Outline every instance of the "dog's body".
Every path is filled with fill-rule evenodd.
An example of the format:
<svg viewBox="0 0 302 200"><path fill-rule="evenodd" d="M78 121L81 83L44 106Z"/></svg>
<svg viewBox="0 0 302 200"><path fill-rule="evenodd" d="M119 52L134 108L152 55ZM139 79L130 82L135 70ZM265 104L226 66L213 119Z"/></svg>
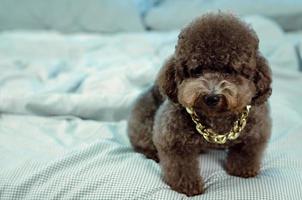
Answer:
<svg viewBox="0 0 302 200"><path fill-rule="evenodd" d="M181 32L175 54L169 58L161 70L154 85L138 99L129 120L128 129L130 140L135 150L144 154L148 157L160 162L164 173L164 179L174 190L184 193L190 196L203 193L203 181L200 175L198 155L203 151L212 148L229 149L226 164L226 169L229 174L246 178L256 176L259 172L262 155L271 132L271 124L268 107L267 100L271 93L271 75L270 70L265 60L258 52L258 40L254 32L232 15L218 14L216 15L208 15L195 21ZM186 107L194 108L200 120L206 126L219 133L225 133L232 129L234 122L239 117L245 105L252 105L245 128L240 132L240 136L235 140L220 144L210 143L197 131L189 113L186 111Z"/></svg>

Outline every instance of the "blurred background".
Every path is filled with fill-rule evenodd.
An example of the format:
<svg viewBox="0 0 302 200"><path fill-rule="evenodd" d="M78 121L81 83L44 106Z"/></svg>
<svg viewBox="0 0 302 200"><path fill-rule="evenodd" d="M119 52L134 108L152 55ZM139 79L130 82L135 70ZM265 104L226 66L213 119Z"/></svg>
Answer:
<svg viewBox="0 0 302 200"><path fill-rule="evenodd" d="M19 1L17 0L0 0L0 30L24 29L35 30L56 30L69 33L72 32L92 32L109 33L125 31L132 31L159 30L163 31L177 29L181 28L195 17L210 11L217 11L217 10L233 12L240 16L256 15L262 15L274 20L286 31L295 31L301 29L302 25L302 0L247 0L243 1L237 0L143 0L55 0L48 1L34 0Z"/></svg>
<svg viewBox="0 0 302 200"><path fill-rule="evenodd" d="M83 0L54 0L50 1L32 0L21 1L15 0L0 0L0 30L25 29L35 30L39 29L48 30L56 30L64 32L104 32L108 33L126 31L162 30L162 31L181 28L195 17L210 11L230 11L242 16L252 15L256 14L266 16L280 24L285 31L293 31L301 29L302 25L302 0L248 0L244 1L236 0L228 1L230 0L91 0L87 1Z"/></svg>

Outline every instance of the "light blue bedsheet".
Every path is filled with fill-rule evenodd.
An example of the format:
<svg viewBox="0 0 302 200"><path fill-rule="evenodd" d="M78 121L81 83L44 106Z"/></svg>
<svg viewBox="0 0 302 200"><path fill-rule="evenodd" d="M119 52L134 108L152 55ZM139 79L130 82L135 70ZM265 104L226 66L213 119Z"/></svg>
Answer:
<svg viewBox="0 0 302 200"><path fill-rule="evenodd" d="M159 165L132 150L126 134L126 118L132 103L139 93L151 84L164 59L172 52L176 41L177 31L163 33L151 33L104 35L62 35L55 33L43 32L39 33L9 32L0 34L0 131L0 199L157 199L186 199L185 195L173 191L163 182ZM206 193L191 199L251 199L255 200L266 199L281 200L288 199L297 200L302 199L302 103L302 74L297 71L297 63L292 42L288 41L286 35L273 23L258 16L247 19L254 26L260 37L261 43L261 50L270 62L273 70L273 95L270 101L273 121L273 133L261 169L261 174L255 178L244 179L227 175L223 169L222 164L225 153L216 151L201 156L202 168L201 173L205 180Z"/></svg>

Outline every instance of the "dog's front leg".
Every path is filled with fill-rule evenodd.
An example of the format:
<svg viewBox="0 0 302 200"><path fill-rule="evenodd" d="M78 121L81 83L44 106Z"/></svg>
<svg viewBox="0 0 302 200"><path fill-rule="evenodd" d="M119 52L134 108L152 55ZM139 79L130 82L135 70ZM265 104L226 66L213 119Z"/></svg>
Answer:
<svg viewBox="0 0 302 200"><path fill-rule="evenodd" d="M165 182L175 191L186 194L187 196L191 196L203 193L204 189L203 186L203 182L200 174L198 157L200 152L200 136L194 133L194 125L187 121L188 118L183 114L182 109L166 101L159 109L155 118L153 140L155 146L158 152L160 163L163 173Z"/></svg>
<svg viewBox="0 0 302 200"><path fill-rule="evenodd" d="M254 142L250 141L247 143L242 143L238 144L233 147L230 148L229 151L227 158L226 165L226 171L231 175L247 178L256 176L259 173L262 156L266 145L266 142Z"/></svg>
<svg viewBox="0 0 302 200"><path fill-rule="evenodd" d="M189 196L197 195L203 193L203 182L200 174L198 158L198 152L193 152L177 151L177 149L158 149L159 153L160 162L164 175L164 179L167 184L174 190L185 194ZM178 148L182 148L181 146Z"/></svg>

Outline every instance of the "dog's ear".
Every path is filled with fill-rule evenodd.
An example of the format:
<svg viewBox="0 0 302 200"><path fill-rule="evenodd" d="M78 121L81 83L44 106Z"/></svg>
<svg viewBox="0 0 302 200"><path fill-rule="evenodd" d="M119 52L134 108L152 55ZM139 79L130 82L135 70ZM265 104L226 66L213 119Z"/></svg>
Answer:
<svg viewBox="0 0 302 200"><path fill-rule="evenodd" d="M166 96L171 100L176 103L178 102L177 97L177 90L176 75L175 60L173 56L172 56L165 62L159 73L157 77L156 84L158 85L160 92L163 96Z"/></svg>
<svg viewBox="0 0 302 200"><path fill-rule="evenodd" d="M253 97L252 102L253 105L260 105L266 102L267 100L270 96L272 92L271 84L272 82L272 74L267 62L264 57L258 54L256 58L256 71L253 79L256 87L256 95Z"/></svg>

